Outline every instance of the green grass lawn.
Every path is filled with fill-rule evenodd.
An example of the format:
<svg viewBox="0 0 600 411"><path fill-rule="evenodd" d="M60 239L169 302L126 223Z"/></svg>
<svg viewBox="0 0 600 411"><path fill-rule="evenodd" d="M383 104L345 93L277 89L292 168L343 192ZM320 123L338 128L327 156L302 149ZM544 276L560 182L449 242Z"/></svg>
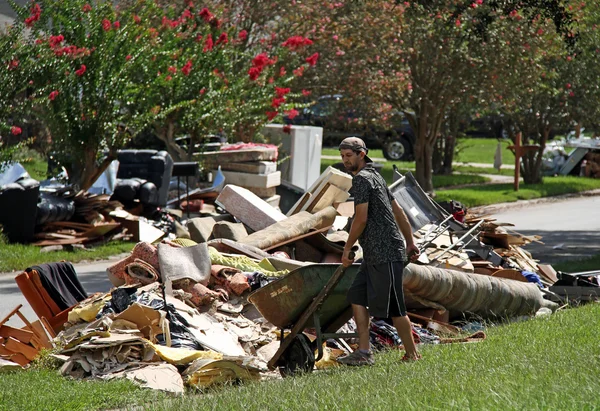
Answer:
<svg viewBox="0 0 600 411"><path fill-rule="evenodd" d="M539 184L527 185L521 184L519 191L515 192L512 184L490 184L465 187L458 189L444 189L436 191L436 201L444 201L452 199L463 203L468 207L480 206L506 202L511 202L519 200L526 200L554 196L571 193L575 193L600 188L600 179L595 179L572 176L560 176L556 177L545 177L543 184Z"/></svg>
<svg viewBox="0 0 600 411"><path fill-rule="evenodd" d="M20 161L21 164L26 170L33 179L40 181L47 180L47 162L43 160L34 157L29 159Z"/></svg>
<svg viewBox="0 0 600 411"><path fill-rule="evenodd" d="M449 176L439 175L434 175L432 180L435 188L454 186L468 184L480 184L490 181L489 178L474 174L454 174ZM393 162L385 162L380 172L389 185L393 182ZM410 171L414 174L414 163L403 162L394 163L398 166L400 172L403 173ZM323 159L321 162L321 173L328 167L339 162L338 160L331 160Z"/></svg>
<svg viewBox="0 0 600 411"><path fill-rule="evenodd" d="M499 171L491 167L477 167L471 166L453 165L453 171L458 173L477 174L488 174L497 175L514 176L514 169L501 168Z"/></svg>
<svg viewBox="0 0 600 411"><path fill-rule="evenodd" d="M484 342L471 344L424 345L420 347L424 359L415 363L400 363L402 352L392 351L376 354L376 366L359 368L341 367L290 378L216 388L203 393L188 392L184 397L171 398L149 391L142 391L124 382L87 382L65 379L50 371L33 371L0 375L0 410L34 410L67 409L71 410L119 408L138 405L146 409L164 410L179 409L257 410L270 409L441 409L529 410L548 409L572 410L593 409L600 405L597 392L600 385L600 357L598 353L600 304L590 304L582 307L559 311L548 317L490 327L486 329L487 338Z"/></svg>
<svg viewBox="0 0 600 411"><path fill-rule="evenodd" d="M458 154L455 156L454 161L468 163L486 163L493 164L494 160L494 155L498 142L495 138L462 138L458 140ZM502 152L502 157L504 165L507 163L514 164L514 155L506 147L511 144L510 140L502 140L503 151Z"/></svg>
<svg viewBox="0 0 600 411"><path fill-rule="evenodd" d="M553 264L553 268L558 271L569 273L579 272L592 271L600 269L600 254L591 257L576 261L567 261Z"/></svg>
<svg viewBox="0 0 600 411"><path fill-rule="evenodd" d="M4 272L21 271L30 266L39 264L66 260L74 263L86 260L96 260L105 258L123 253L127 253L131 251L135 243L131 242L114 241L100 246L85 250L75 249L72 251L56 251L45 253L40 253L40 247L24 244L12 244L0 242L0 273Z"/></svg>
<svg viewBox="0 0 600 411"><path fill-rule="evenodd" d="M461 138L458 142L458 152L453 161L459 162L488 163L493 165L494 159L494 155L498 141L492 138ZM506 147L512 143L508 140L502 140L503 148L503 164L514 164L514 155ZM321 154L326 155L339 156L339 149L335 148L324 148ZM368 150L370 158L384 158L383 154L381 149Z"/></svg>

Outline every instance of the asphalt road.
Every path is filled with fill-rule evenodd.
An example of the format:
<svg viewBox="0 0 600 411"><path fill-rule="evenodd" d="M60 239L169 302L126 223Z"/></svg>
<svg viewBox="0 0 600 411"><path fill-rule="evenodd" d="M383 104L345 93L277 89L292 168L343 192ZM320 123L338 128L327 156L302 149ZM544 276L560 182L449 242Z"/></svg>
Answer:
<svg viewBox="0 0 600 411"><path fill-rule="evenodd" d="M579 259L600 253L600 196L569 199L529 205L498 212L492 215L498 222L507 222L515 224L514 230L524 235L542 235L544 245L533 243L524 247L537 259L544 263L551 263L571 259ZM97 262L85 264L76 264L75 269L82 284L88 293L109 291L111 287L105 272L106 268L119 259L117 258L110 261ZM37 318L14 282L14 277L17 273L10 274L0 274L0 318L19 304L23 304L22 312L31 320ZM20 325L20 320L10 322L16 325Z"/></svg>
<svg viewBox="0 0 600 411"><path fill-rule="evenodd" d="M111 289L112 285L109 281L106 274L106 268L115 263L119 259L112 259L107 261L79 264L74 265L80 281L85 290L90 294L97 292L107 292ZM23 305L21 312L31 321L35 321L37 317L23 296L20 290L13 279L18 273L12 273L0 274L0 319L13 309L19 304ZM17 317L8 323L17 326L24 326Z"/></svg>
<svg viewBox="0 0 600 411"><path fill-rule="evenodd" d="M600 253L600 196L584 197L525 206L518 208L512 208L492 215L499 222L507 222L515 225L512 229L524 235L540 235L544 244L532 243L523 248L531 253L534 258L539 260L543 263L553 264L559 261L582 259Z"/></svg>

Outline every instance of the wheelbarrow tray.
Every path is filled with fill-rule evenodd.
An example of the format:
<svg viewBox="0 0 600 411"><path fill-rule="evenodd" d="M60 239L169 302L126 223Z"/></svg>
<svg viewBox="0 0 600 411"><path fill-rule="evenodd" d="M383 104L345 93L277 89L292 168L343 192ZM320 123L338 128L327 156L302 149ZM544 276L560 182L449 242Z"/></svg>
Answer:
<svg viewBox="0 0 600 411"><path fill-rule="evenodd" d="M279 328L291 328L331 278L339 264L312 264L295 269L283 277L270 283L254 292L248 297L264 318ZM335 321L344 323L351 318L350 304L347 302L346 295L355 278L360 266L358 263L347 268L340 281L325 300L319 310L319 322L325 326ZM314 326L312 319L304 327L309 328ZM339 318L343 315L347 315L346 320Z"/></svg>

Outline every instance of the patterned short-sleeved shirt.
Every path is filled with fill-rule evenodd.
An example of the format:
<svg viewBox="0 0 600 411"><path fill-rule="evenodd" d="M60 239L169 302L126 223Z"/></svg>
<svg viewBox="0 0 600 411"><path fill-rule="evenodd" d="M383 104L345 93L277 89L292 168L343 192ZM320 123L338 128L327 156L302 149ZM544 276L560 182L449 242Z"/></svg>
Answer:
<svg viewBox="0 0 600 411"><path fill-rule="evenodd" d="M404 241L395 220L391 204L393 197L383 177L368 163L364 168L359 171L353 178L351 192L356 206L368 202L368 213L366 226L359 238L359 242L363 249L363 257L366 263L371 265L397 261L406 261Z"/></svg>

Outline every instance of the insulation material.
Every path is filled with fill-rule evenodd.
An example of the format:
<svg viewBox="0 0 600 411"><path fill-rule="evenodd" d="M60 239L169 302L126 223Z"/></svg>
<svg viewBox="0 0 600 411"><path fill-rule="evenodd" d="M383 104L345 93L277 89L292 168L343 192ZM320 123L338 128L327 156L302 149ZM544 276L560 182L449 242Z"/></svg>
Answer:
<svg viewBox="0 0 600 411"><path fill-rule="evenodd" d="M433 267L410 264L404 270L403 286L408 296L424 305L434 308L443 308L454 311L467 312L485 317L530 315L535 313L539 308L546 307L553 310L557 309L557 304L543 299L542 293L535 284L483 275L473 274Z"/></svg>
<svg viewBox="0 0 600 411"><path fill-rule="evenodd" d="M239 241L240 243L257 247L261 249L265 249L293 238L308 233L310 230L323 228L332 225L337 214L336 209L330 206L314 214L305 211L295 214L287 219L274 224Z"/></svg>

